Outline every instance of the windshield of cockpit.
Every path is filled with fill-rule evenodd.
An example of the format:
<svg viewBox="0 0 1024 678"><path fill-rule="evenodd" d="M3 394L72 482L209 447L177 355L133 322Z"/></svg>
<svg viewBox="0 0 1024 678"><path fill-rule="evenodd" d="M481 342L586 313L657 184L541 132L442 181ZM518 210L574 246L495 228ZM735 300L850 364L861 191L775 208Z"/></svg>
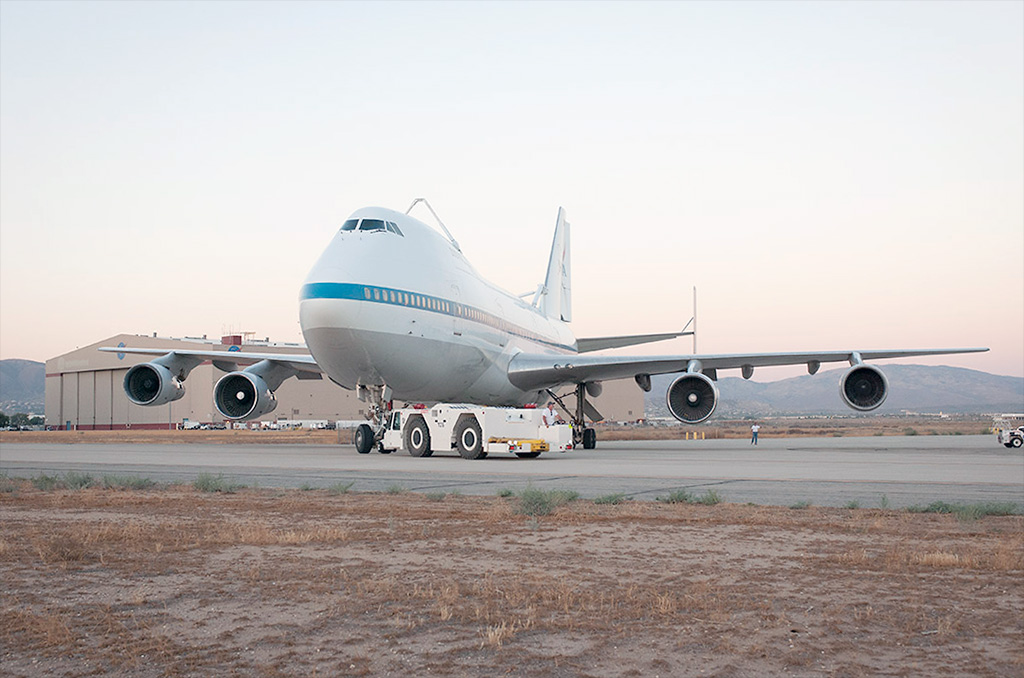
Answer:
<svg viewBox="0 0 1024 678"><path fill-rule="evenodd" d="M353 218L346 221L341 227L340 231L351 231L370 232L375 231L390 232L404 237L404 235L395 222L385 220L368 218L358 219Z"/></svg>

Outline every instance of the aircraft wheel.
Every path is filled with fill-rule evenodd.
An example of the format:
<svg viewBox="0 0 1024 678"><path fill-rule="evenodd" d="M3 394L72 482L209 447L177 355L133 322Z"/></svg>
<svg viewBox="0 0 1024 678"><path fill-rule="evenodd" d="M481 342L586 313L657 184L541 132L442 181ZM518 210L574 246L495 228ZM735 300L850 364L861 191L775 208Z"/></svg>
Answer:
<svg viewBox="0 0 1024 678"><path fill-rule="evenodd" d="M583 449L595 449L597 440L596 430L591 428L584 429L583 440Z"/></svg>
<svg viewBox="0 0 1024 678"><path fill-rule="evenodd" d="M1023 444L1024 446L1024 439L1020 438L1013 438L1011 441L1011 446L1015 448L1020 448Z"/></svg>
<svg viewBox="0 0 1024 678"><path fill-rule="evenodd" d="M457 424L455 429L456 447L462 457L468 459L479 459L486 455L483 448L482 431L480 426L475 417L471 415L464 415Z"/></svg>
<svg viewBox="0 0 1024 678"><path fill-rule="evenodd" d="M358 453L363 454L368 454L372 449L374 445L374 434L372 428L367 424L360 424L355 431L353 441Z"/></svg>
<svg viewBox="0 0 1024 678"><path fill-rule="evenodd" d="M414 416L409 419L404 432L404 444L410 455L416 457L428 457L432 454L429 430L422 416Z"/></svg>

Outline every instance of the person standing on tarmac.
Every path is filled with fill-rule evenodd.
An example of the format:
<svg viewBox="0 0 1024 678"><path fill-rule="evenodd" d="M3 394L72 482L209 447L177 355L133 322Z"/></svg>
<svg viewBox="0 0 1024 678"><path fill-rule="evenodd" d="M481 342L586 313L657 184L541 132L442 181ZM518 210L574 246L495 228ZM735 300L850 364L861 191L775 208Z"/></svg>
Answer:
<svg viewBox="0 0 1024 678"><path fill-rule="evenodd" d="M756 422L751 426L752 439L751 437L751 444L756 446L758 443L758 434L760 427Z"/></svg>

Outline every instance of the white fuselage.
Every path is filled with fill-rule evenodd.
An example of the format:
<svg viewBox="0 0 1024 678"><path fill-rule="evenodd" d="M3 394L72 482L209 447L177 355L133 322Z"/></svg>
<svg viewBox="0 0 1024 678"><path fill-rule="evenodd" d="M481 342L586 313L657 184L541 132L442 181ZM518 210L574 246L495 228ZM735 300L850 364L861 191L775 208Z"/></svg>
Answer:
<svg viewBox="0 0 1024 678"><path fill-rule="evenodd" d="M308 348L323 371L344 388L385 384L392 389L394 398L411 402L460 402L516 406L540 401L546 395L541 391L522 391L511 384L506 373L510 360L520 352L562 354L576 353L576 342L566 323L544 316L537 308L505 292L483 279L454 245L429 226L405 214L381 208L365 208L357 211L346 221L369 219L392 223L397 229L340 230L308 275L300 296L300 322Z"/></svg>

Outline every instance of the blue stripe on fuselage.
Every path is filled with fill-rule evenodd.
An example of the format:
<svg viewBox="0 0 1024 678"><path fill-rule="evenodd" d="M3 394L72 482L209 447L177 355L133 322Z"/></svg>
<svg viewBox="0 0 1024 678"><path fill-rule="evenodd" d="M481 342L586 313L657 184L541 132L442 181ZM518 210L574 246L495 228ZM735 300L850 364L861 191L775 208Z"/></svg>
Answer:
<svg viewBox="0 0 1024 678"><path fill-rule="evenodd" d="M387 287L346 283L319 282L305 284L300 291L300 301L312 299L340 299L383 304L406 307L467 320L541 344L562 350L573 352L575 348L553 342L539 334L518 326L491 313L457 302L434 296Z"/></svg>

